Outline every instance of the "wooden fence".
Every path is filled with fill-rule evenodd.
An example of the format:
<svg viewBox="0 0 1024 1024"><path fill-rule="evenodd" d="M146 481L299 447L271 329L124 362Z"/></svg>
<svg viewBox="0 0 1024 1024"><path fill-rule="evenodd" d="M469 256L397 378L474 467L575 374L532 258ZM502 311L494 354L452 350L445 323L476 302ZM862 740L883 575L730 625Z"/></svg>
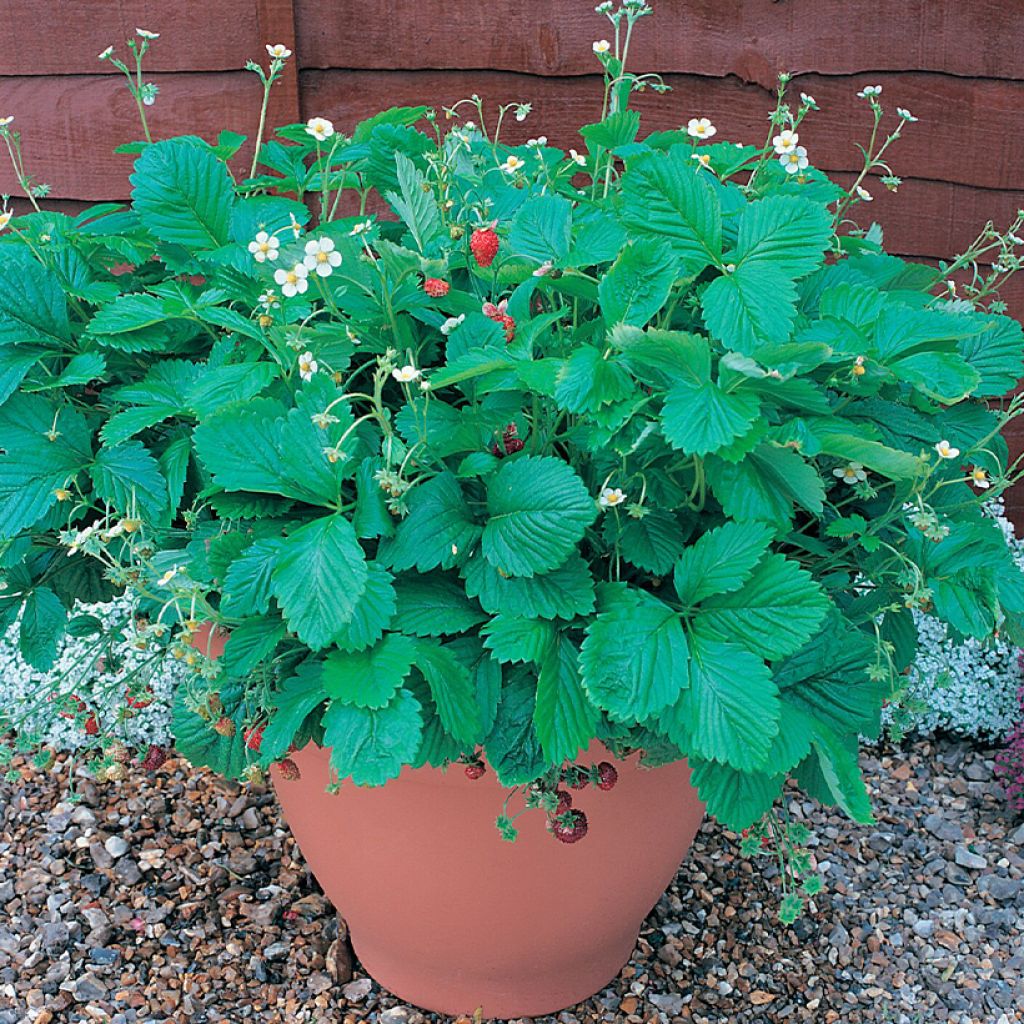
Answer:
<svg viewBox="0 0 1024 1024"><path fill-rule="evenodd" d="M219 0L68 0L44 5L28 0L0 0L5 45L0 49L0 115L15 114L31 172L51 187L50 204L75 210L85 202L126 198L131 159L111 152L116 144L139 136L133 102L112 67L95 59L112 42L120 53L137 26L161 33L146 62L160 93L149 114L156 137L189 131L211 138L223 127L253 136L261 88L244 61L266 59L265 42L282 42L295 52L283 81L273 90L268 122L273 125L326 115L343 131L382 106L425 102L439 107L477 92L490 107L514 100L531 101L535 110L524 123L507 126L512 142L541 134L564 148L577 142L574 127L599 116L600 84L590 42L608 34L608 22L593 12L594 0L462 0ZM800 131L814 164L845 182L860 165L854 142L865 140L871 123L866 104L854 94L865 85L880 85L892 120L897 103L918 117L892 152L892 169L904 181L896 195L873 183L874 203L860 209L883 226L889 251L934 262L960 252L988 219L1007 224L1024 202L1024 4L994 0L909 0L890 6L871 0L654 0L655 15L640 24L629 64L638 71L662 71L673 92L640 97L645 131L673 127L696 115L710 117L725 137L760 143L765 134L777 72L793 72L793 90L813 94L821 109ZM1024 280L1012 283L1005 296L1014 314L1024 318ZM17 191L8 167L0 169L0 193ZM1024 489L1011 500L1024 522ZM1024 427L1010 440L1024 447Z"/></svg>

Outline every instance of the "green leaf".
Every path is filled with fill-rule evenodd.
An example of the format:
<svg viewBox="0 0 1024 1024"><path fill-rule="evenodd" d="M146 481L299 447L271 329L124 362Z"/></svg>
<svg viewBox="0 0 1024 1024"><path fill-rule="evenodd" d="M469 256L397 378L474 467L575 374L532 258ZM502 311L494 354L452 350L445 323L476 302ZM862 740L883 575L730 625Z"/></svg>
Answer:
<svg viewBox="0 0 1024 1024"><path fill-rule="evenodd" d="M583 683L592 701L605 711L613 721L643 721L677 700L680 693L688 684L688 646L678 614L658 599L641 591L621 589L589 625L580 656Z"/></svg>
<svg viewBox="0 0 1024 1024"><path fill-rule="evenodd" d="M426 177L404 153L396 152L395 157L397 168L397 179L401 192L400 196L394 192L387 192L386 197L409 229L419 251L425 254L429 245L440 233L442 227L437 203L432 191L425 191Z"/></svg>
<svg viewBox="0 0 1024 1024"><path fill-rule="evenodd" d="M396 610L396 596L392 575L374 562L368 562L367 566L368 572L366 587L357 605L351 620L342 626L334 637L334 643L339 649L347 651L359 650L376 642L390 626Z"/></svg>
<svg viewBox="0 0 1024 1024"><path fill-rule="evenodd" d="M323 685L329 696L336 700L362 708L381 708L387 705L411 671L417 655L416 645L410 638L390 632L372 647L356 652L331 651L323 664Z"/></svg>
<svg viewBox="0 0 1024 1024"><path fill-rule="evenodd" d="M730 257L738 266L770 266L789 278L802 277L821 266L833 235L831 213L822 205L797 196L774 195L749 204L742 209L736 221L736 244Z"/></svg>
<svg viewBox="0 0 1024 1024"><path fill-rule="evenodd" d="M765 662L739 645L706 638L698 632L690 636L690 687L683 692L676 704L662 714L660 724L670 739L683 749L691 750L703 758L727 764L741 771L756 771L768 766L773 740L779 731L780 708L776 686Z"/></svg>
<svg viewBox="0 0 1024 1024"><path fill-rule="evenodd" d="M794 653L817 631L829 608L829 601L818 584L796 563L780 555L771 555L761 561L745 584L734 592L710 596L704 600L695 628L721 639L738 643L764 658L775 659Z"/></svg>
<svg viewBox="0 0 1024 1024"><path fill-rule="evenodd" d="M384 466L382 461L368 456L362 460L356 474L356 505L352 515L354 526L360 538L391 537L395 531L394 521L388 509L386 497L375 478L375 473Z"/></svg>
<svg viewBox="0 0 1024 1024"><path fill-rule="evenodd" d="M587 747L596 732L599 713L588 698L580 680L578 650L563 632L549 643L539 671L533 722L545 758L551 765L574 759L581 750Z"/></svg>
<svg viewBox="0 0 1024 1024"><path fill-rule="evenodd" d="M566 560L596 516L596 503L575 471L560 459L548 456L538 457L530 456L508 461L488 480L487 497L489 517L482 534L482 550L489 563L511 576L532 576L555 569Z"/></svg>
<svg viewBox="0 0 1024 1024"><path fill-rule="evenodd" d="M231 675L244 678L254 672L258 665L273 653L280 641L284 638L286 631L284 623L275 617L256 616L245 620L232 628L224 652L224 666Z"/></svg>
<svg viewBox="0 0 1024 1024"><path fill-rule="evenodd" d="M47 672L54 666L60 642L64 635L67 619L67 610L53 591L46 587L35 587L30 592L24 602L20 624L19 641L21 655L30 666L38 671Z"/></svg>
<svg viewBox="0 0 1024 1024"><path fill-rule="evenodd" d="M469 599L457 581L438 572L422 575L401 577L394 582L398 608L392 627L409 635L421 637L435 637L447 634L459 634L468 632L476 625L486 620L488 616Z"/></svg>
<svg viewBox="0 0 1024 1024"><path fill-rule="evenodd" d="M818 471L793 450L764 443L736 463L710 457L704 467L712 490L727 515L738 521L758 520L784 527L792 520L795 504L803 507L816 516L821 515L825 493Z"/></svg>
<svg viewBox="0 0 1024 1024"><path fill-rule="evenodd" d="M512 223L508 240L510 255L528 257L542 263L548 261L559 261L568 254L571 238L572 204L564 197L546 194L530 197L520 206Z"/></svg>
<svg viewBox="0 0 1024 1024"><path fill-rule="evenodd" d="M769 810L781 793L785 778L784 774L770 775L738 771L727 765L693 759L691 781L707 806L707 811L728 828L738 831L753 825Z"/></svg>
<svg viewBox="0 0 1024 1024"><path fill-rule="evenodd" d="M452 649L433 640L416 640L416 667L428 683L438 714L447 733L464 744L475 744L481 740L479 713L476 702L476 685L465 664L456 657Z"/></svg>
<svg viewBox="0 0 1024 1024"><path fill-rule="evenodd" d="M171 728L177 752L196 767L208 767L218 774L233 779L239 778L256 755L245 747L244 734L248 710L245 698L245 683L240 680L228 680L217 685L217 693L224 710L224 716L230 719L236 727L231 737L221 735L213 730L212 724L198 714L189 702L191 691L189 687L181 686L175 688L171 719Z"/></svg>
<svg viewBox="0 0 1024 1024"><path fill-rule="evenodd" d="M559 406L571 412L580 413L595 411L603 406L624 399L634 392L635 386L626 371L613 358L604 358L600 349L586 345L578 347L564 363L557 376L554 395Z"/></svg>
<svg viewBox="0 0 1024 1024"><path fill-rule="evenodd" d="M958 349L961 355L979 375L979 382L974 391L976 397L1000 397L1013 389L1024 371L1024 331L1018 322L1006 316L973 314L971 318L979 328L978 333L958 341Z"/></svg>
<svg viewBox="0 0 1024 1024"><path fill-rule="evenodd" d="M286 754L306 718L327 699L327 692L324 688L323 662L302 662L291 677L281 684L281 689L271 694L270 699L273 712L263 731L263 740L260 744L260 761L265 765L277 760Z"/></svg>
<svg viewBox="0 0 1024 1024"><path fill-rule="evenodd" d="M710 334L728 348L756 358L761 347L787 341L792 331L796 313L796 286L777 266L755 263L736 265L736 270L714 279L703 293L701 305L705 322Z"/></svg>
<svg viewBox="0 0 1024 1024"><path fill-rule="evenodd" d="M161 241L200 251L219 248L228 242L230 220L235 197L231 179L225 166L207 148L183 139L169 139L147 146L136 162L134 172L131 176L133 206L143 225L152 235Z"/></svg>
<svg viewBox="0 0 1024 1024"><path fill-rule="evenodd" d="M853 820L862 823L871 823L873 819L870 800L858 763L858 746L856 736L843 740L826 728L819 728L813 743L813 751L810 757L799 765L795 773L795 779L813 796L824 800L826 791L838 806Z"/></svg>
<svg viewBox="0 0 1024 1024"><path fill-rule="evenodd" d="M31 342L61 348L71 342L72 337L65 295L55 274L43 266L25 250L4 245L3 258L0 262L0 346L13 345Z"/></svg>
<svg viewBox="0 0 1024 1024"><path fill-rule="evenodd" d="M505 577L483 557L473 557L467 562L464 571L467 595L479 601L484 610L493 615L503 614L518 615L528 618L552 619L556 618L569 619L592 612L595 606L594 583L587 563L577 552L573 552L563 564L548 572L530 577Z"/></svg>
<svg viewBox="0 0 1024 1024"><path fill-rule="evenodd" d="M704 455L717 451L748 431L760 414L760 402L756 394L749 391L727 391L709 380L697 383L681 377L666 395L662 412L662 426L665 435L672 445L688 454Z"/></svg>
<svg viewBox="0 0 1024 1024"><path fill-rule="evenodd" d="M540 662L544 659L548 648L556 636L554 626L548 621L509 615L498 615L481 627L480 633L484 638L484 645L500 663Z"/></svg>
<svg viewBox="0 0 1024 1024"><path fill-rule="evenodd" d="M89 335L98 338L105 344L130 350L134 349L134 344L130 339L122 342L111 336L130 333L162 323L173 318L168 312L165 300L154 295L143 293L132 293L120 296L112 302L100 308L87 325Z"/></svg>
<svg viewBox="0 0 1024 1024"><path fill-rule="evenodd" d="M826 419L820 428L815 424L811 424L811 430L823 453L859 463L892 479L913 479L921 472L922 462L918 456L892 448L878 442L847 434L829 432Z"/></svg>
<svg viewBox="0 0 1024 1024"><path fill-rule="evenodd" d="M221 610L224 615L242 618L255 615L265 615L269 609L271 596L271 577L284 543L283 538L270 538L259 539L242 552L240 556L231 563L225 574L222 589Z"/></svg>
<svg viewBox="0 0 1024 1024"><path fill-rule="evenodd" d="M399 775L403 766L415 759L420 742L423 724L420 704L408 690L400 689L388 705L379 709L361 708L335 700L330 703L323 717L324 746L331 748L330 763L341 781L350 777L352 782L361 786L380 786Z"/></svg>
<svg viewBox="0 0 1024 1024"><path fill-rule="evenodd" d="M696 274L709 264L719 262L722 244L722 223L719 203L704 171L697 168L690 158L692 150L687 146L678 146L666 153L645 154L630 161L622 180L623 207L622 222L635 236L667 241L677 262L681 262L686 272Z"/></svg>
<svg viewBox="0 0 1024 1024"><path fill-rule="evenodd" d="M138 441L128 441L117 445L101 447L90 469L96 496L109 503L121 514L138 515L151 523L162 516L168 509L168 487L157 462L145 447Z"/></svg>
<svg viewBox="0 0 1024 1024"><path fill-rule="evenodd" d="M617 528L615 518L610 516L605 517L605 536L609 543L617 543L622 557L636 567L661 576L671 570L676 560L684 550L686 534L675 515L663 509L648 509L640 519L627 515L621 518Z"/></svg>
<svg viewBox="0 0 1024 1024"><path fill-rule="evenodd" d="M638 111L626 109L615 112L599 122L585 125L579 131L592 153L598 146L610 150L633 143L639 131L640 115Z"/></svg>
<svg viewBox="0 0 1024 1024"><path fill-rule="evenodd" d="M279 376L275 364L268 362L247 362L239 364L204 369L188 386L184 397L184 404L201 419L214 415L228 405L253 398Z"/></svg>
<svg viewBox="0 0 1024 1024"><path fill-rule="evenodd" d="M690 606L712 595L732 592L740 588L750 579L755 567L767 550L774 531L764 523L728 523L704 533L695 544L685 550L675 566L674 581L676 592L683 605Z"/></svg>
<svg viewBox="0 0 1024 1024"><path fill-rule="evenodd" d="M364 555L351 524L339 514L319 519L296 530L283 541L272 576L271 589L280 604L289 628L314 651L327 646L353 617L367 584L368 571Z"/></svg>
<svg viewBox="0 0 1024 1024"><path fill-rule="evenodd" d="M501 785L507 788L531 782L543 774L548 765L533 723L536 700L536 684L526 673L513 672L503 686L494 725L484 744L488 762L494 770Z"/></svg>
<svg viewBox="0 0 1024 1024"><path fill-rule="evenodd" d="M642 327L661 309L668 297L676 277L676 264L671 250L666 244L647 239L639 239L627 245L599 282L598 293L602 314L609 329L619 322Z"/></svg>

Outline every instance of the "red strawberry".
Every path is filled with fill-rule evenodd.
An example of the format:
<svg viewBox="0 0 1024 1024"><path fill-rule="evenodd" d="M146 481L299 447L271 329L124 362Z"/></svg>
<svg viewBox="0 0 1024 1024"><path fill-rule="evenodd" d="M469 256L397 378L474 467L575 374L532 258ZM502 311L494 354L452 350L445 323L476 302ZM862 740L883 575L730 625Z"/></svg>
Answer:
<svg viewBox="0 0 1024 1024"><path fill-rule="evenodd" d="M297 764L288 757L276 763L283 780L290 781L295 781L301 779L301 773Z"/></svg>
<svg viewBox="0 0 1024 1024"><path fill-rule="evenodd" d="M582 839L587 834L588 828L587 818L583 811L576 809L571 809L564 814L556 817L549 822L549 828L555 838L564 843L569 844L575 843Z"/></svg>
<svg viewBox="0 0 1024 1024"><path fill-rule="evenodd" d="M479 266L485 268L491 265L499 249L499 239L492 226L486 228L478 229L473 232L470 239L470 249Z"/></svg>
<svg viewBox="0 0 1024 1024"><path fill-rule="evenodd" d="M558 800L557 807L555 812L556 816L561 816L568 812L572 806L573 800L572 794L564 790L556 790L555 794Z"/></svg>
<svg viewBox="0 0 1024 1024"><path fill-rule="evenodd" d="M446 281L436 278L426 278L423 284L423 289L427 295L437 298L447 295L450 289L450 284Z"/></svg>
<svg viewBox="0 0 1024 1024"><path fill-rule="evenodd" d="M152 771L158 769L167 761L168 755L166 751L158 745L152 744L149 748L145 757L140 763L141 767L147 770Z"/></svg>
<svg viewBox="0 0 1024 1024"><path fill-rule="evenodd" d="M147 685L144 692L138 696L133 696L130 688L126 689L125 694L125 701L128 707L135 709L142 709L150 706L153 702L153 688Z"/></svg>
<svg viewBox="0 0 1024 1024"><path fill-rule="evenodd" d="M97 735L99 731L99 725L94 713L90 712L85 722L85 730L88 735Z"/></svg>
<svg viewBox="0 0 1024 1024"><path fill-rule="evenodd" d="M515 336L516 325L514 320L511 316L503 315L499 321L503 326L505 331L506 343L511 343Z"/></svg>
<svg viewBox="0 0 1024 1024"><path fill-rule="evenodd" d="M524 446L524 442L520 439L516 438L511 438L505 441L505 446L506 452L510 455L523 450Z"/></svg>
<svg viewBox="0 0 1024 1024"><path fill-rule="evenodd" d="M618 781L618 773L614 766L608 762L604 761L598 764L597 768L599 779L597 783L598 788L605 791L611 790Z"/></svg>
<svg viewBox="0 0 1024 1024"><path fill-rule="evenodd" d="M220 735L226 737L231 737L235 735L236 729L235 723L228 716L221 716L213 725L213 730Z"/></svg>
<svg viewBox="0 0 1024 1024"><path fill-rule="evenodd" d="M476 780L480 778L485 774L486 770L485 765L478 763L472 763L465 766L465 773L468 778L472 780Z"/></svg>
<svg viewBox="0 0 1024 1024"><path fill-rule="evenodd" d="M260 725L246 731L245 736L245 744L248 749L259 752L262 742L265 725Z"/></svg>

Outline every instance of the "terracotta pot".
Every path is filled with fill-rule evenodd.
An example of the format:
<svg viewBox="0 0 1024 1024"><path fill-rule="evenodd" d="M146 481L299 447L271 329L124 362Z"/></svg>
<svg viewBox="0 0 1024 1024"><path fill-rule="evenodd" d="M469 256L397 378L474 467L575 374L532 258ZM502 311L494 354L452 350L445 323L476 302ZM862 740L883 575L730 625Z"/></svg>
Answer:
<svg viewBox="0 0 1024 1024"><path fill-rule="evenodd" d="M336 796L326 793L329 753L313 744L291 756L301 769L301 780L285 781L273 770L275 788L302 853L325 891L349 925L355 951L368 973L402 999L423 1008L453 1015L482 1010L483 1016L505 1018L549 1014L588 998L612 980L631 955L641 923L673 877L705 814L684 762L651 770L639 768L637 755L617 763L619 782L610 792L589 787L572 795L589 820L589 833L575 845L562 844L547 832L542 811L527 811L517 822L521 832L514 844L502 840L494 826L506 794L490 771L474 782L460 768L406 770L382 788L361 788L345 782ZM601 744L595 743L580 761L614 760Z"/></svg>

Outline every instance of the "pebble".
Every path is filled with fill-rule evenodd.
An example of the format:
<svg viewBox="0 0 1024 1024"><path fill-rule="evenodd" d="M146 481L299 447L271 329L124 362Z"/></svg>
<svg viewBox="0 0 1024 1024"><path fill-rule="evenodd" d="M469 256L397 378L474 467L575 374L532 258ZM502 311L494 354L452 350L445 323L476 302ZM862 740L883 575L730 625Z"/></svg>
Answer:
<svg viewBox="0 0 1024 1024"><path fill-rule="evenodd" d="M987 862L984 857L970 850L966 846L958 845L955 850L955 863L962 867L974 870L980 870L987 867Z"/></svg>
<svg viewBox="0 0 1024 1024"><path fill-rule="evenodd" d="M114 861L128 853L130 846L121 836L113 835L104 842L104 848Z"/></svg>
<svg viewBox="0 0 1024 1024"><path fill-rule="evenodd" d="M372 981L368 978L364 977L350 982L342 987L342 994L345 999L350 1002L360 1002L366 998L370 993L372 988Z"/></svg>

